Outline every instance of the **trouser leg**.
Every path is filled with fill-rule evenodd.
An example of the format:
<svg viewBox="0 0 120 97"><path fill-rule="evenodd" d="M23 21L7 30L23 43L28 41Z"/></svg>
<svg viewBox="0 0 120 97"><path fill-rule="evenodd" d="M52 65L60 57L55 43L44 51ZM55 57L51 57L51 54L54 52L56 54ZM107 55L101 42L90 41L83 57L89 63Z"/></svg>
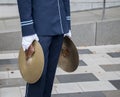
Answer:
<svg viewBox="0 0 120 97"><path fill-rule="evenodd" d="M49 51L49 47L51 43L52 38L50 37L39 37L39 41L43 49L45 60L45 62L43 72L41 77L38 82L37 82L33 84L28 84L27 82L26 89L26 97L44 97L43 94L45 86L45 84L46 80L45 82L47 69L48 59Z"/></svg>
<svg viewBox="0 0 120 97"><path fill-rule="evenodd" d="M44 93L43 97L51 97L51 93L54 79L57 65L58 63L59 55L60 53L63 40L63 35L58 35L60 36L54 36L51 43L49 50L48 63L47 67L46 80Z"/></svg>
<svg viewBox="0 0 120 97"><path fill-rule="evenodd" d="M44 69L41 77L39 81L34 84L28 84L27 82L26 89L26 97L50 97L51 95L52 88L55 74L56 69L58 61L59 55L61 48L63 39L63 35L58 35L60 36L46 37L47 36L43 37L39 37L41 46L42 46L45 58L45 60Z"/></svg>

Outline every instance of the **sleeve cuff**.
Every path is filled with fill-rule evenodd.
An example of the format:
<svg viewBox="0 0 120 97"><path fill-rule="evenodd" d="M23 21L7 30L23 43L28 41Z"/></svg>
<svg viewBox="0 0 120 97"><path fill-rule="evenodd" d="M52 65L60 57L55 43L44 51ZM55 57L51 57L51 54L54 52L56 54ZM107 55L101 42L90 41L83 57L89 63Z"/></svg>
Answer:
<svg viewBox="0 0 120 97"><path fill-rule="evenodd" d="M66 20L71 20L71 17L70 16L66 16Z"/></svg>
<svg viewBox="0 0 120 97"><path fill-rule="evenodd" d="M21 21L22 32L22 36L27 36L35 34L34 27L34 21L32 20L27 20L25 21Z"/></svg>

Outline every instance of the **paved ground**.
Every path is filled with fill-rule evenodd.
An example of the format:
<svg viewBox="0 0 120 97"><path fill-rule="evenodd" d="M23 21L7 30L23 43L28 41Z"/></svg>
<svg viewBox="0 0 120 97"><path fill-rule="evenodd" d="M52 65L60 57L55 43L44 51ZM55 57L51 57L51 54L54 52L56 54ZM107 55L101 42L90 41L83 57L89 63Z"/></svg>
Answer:
<svg viewBox="0 0 120 97"><path fill-rule="evenodd" d="M52 97L120 97L120 45L108 45L106 46L100 46L82 47L78 47L78 51L80 56L80 64L78 68L75 72L71 73L69 73L65 72L58 67L57 70L54 85L52 93ZM17 61L18 51L1 51L0 54L0 97L24 97L25 91L25 82L22 78L18 69Z"/></svg>

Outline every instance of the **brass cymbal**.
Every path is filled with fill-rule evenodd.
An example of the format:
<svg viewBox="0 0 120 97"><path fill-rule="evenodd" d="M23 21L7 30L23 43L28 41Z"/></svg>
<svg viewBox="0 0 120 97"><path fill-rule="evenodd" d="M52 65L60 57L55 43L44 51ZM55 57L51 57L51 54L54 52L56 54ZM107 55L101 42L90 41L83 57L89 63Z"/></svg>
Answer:
<svg viewBox="0 0 120 97"><path fill-rule="evenodd" d="M63 41L62 48L61 50L59 59L58 64L64 71L68 72L72 72L76 70L79 64L79 55L76 47L72 41L69 37L65 36Z"/></svg>
<svg viewBox="0 0 120 97"><path fill-rule="evenodd" d="M24 80L27 81L27 82L32 84L33 83L37 82L40 78L42 74L44 66L44 56L42 48L40 44L38 43L40 42L34 41L33 44L35 48L35 52L32 57L27 60L26 61L26 56L24 51L22 47L21 48L19 52L19 59L18 57L19 62L19 66L20 72Z"/></svg>

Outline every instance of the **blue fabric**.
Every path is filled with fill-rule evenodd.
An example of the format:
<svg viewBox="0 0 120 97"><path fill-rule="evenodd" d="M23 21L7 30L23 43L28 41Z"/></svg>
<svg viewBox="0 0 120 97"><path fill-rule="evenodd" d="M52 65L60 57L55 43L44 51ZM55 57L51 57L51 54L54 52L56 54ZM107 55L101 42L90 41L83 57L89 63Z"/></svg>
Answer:
<svg viewBox="0 0 120 97"><path fill-rule="evenodd" d="M42 76L38 82L34 84L27 84L26 87L26 97L50 97L53 84L53 82L57 65L60 51L61 49L63 38L63 34L64 34L68 33L71 28L70 23L70 4L69 0L17 0L20 17L22 32L22 36L26 36L31 35L36 33L38 35L41 45L42 45L45 57L45 65L44 70Z"/></svg>
<svg viewBox="0 0 120 97"><path fill-rule="evenodd" d="M20 17L22 29L22 35L25 36L31 35L35 33L38 33L36 34L44 36L49 35L59 35L67 33L71 29L70 24L70 20L67 20L66 17L69 16L70 16L70 4L69 0L16 0L18 1L18 5ZM25 21L29 21L30 22L27 22Z"/></svg>
<svg viewBox="0 0 120 97"><path fill-rule="evenodd" d="M39 39L39 41L43 49L45 58L45 63L43 72L41 77L39 81L34 84L27 84L26 89L26 97L51 97L51 93L54 79L55 74L58 61L60 50L61 52L61 48L63 40L63 35L58 35L56 36L39 36L40 41Z"/></svg>

